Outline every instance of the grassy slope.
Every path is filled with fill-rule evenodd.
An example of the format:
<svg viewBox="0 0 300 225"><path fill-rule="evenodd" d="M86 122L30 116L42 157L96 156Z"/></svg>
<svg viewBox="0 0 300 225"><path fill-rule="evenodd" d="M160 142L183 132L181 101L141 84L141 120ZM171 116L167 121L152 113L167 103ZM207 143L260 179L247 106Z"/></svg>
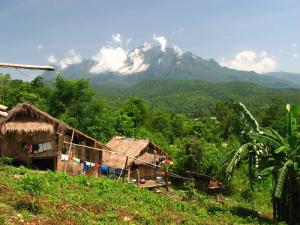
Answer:
<svg viewBox="0 0 300 225"><path fill-rule="evenodd" d="M85 176L80 176L72 177L61 173L47 172L43 173L39 172L35 172L24 168L16 168L8 166L0 166L0 224L19 224L29 222L37 224L184 224L268 224L270 216L270 210L266 203L257 205L256 210L262 211L260 215L253 211L249 203L233 198L219 196L213 197L198 193L195 201L183 201L184 192L171 190L169 193L154 193L150 191L139 189L133 185L127 185L120 182L103 178L89 178ZM21 187L21 183L24 176L37 176L42 180L47 183L47 189L40 199L40 209L36 216L30 212L30 197Z"/></svg>

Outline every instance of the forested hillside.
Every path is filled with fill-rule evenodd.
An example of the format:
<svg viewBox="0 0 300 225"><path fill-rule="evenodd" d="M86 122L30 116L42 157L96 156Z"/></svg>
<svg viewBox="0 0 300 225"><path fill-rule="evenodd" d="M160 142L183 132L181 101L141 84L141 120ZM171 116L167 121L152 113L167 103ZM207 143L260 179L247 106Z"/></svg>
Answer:
<svg viewBox="0 0 300 225"><path fill-rule="evenodd" d="M284 102L295 103L300 102L300 89L293 89L289 88L283 89L268 88L252 83L244 82L212 83L197 81L191 81L176 79L159 80L155 79L151 79L149 80L145 80L131 87L127 88L114 85L101 85L93 86L99 96L110 98L113 98L117 103L131 96L138 96L143 98L155 107L161 107L173 113L182 113L193 117L204 116L209 116L213 114L216 103L229 100L240 101L244 102L252 111L259 113L273 103L276 99L280 99Z"/></svg>
<svg viewBox="0 0 300 225"><path fill-rule="evenodd" d="M78 129L105 143L115 135L150 139L165 150L174 158L175 164L171 171L184 177L187 170L205 174L218 178L225 186L225 194L246 203L238 209L241 218L249 217L249 220L232 218L231 207L197 208L203 198L198 196L195 210L208 215L209 220L215 216L223 216L224 220L215 219L225 224L232 220L236 220L242 223L258 223L271 220L272 181L269 177L257 176L253 182L254 176L248 178L248 160L245 154L235 153L240 146L250 141L253 136L249 135L254 130L253 125L258 122L245 123L245 118L249 117L248 112L243 116L238 112L237 101L243 101L254 113L260 126L274 128L280 134L284 136L286 131L286 125L284 121L285 106L287 102L295 103L299 102L299 89L269 89L249 83L236 82L223 84L215 84L191 81L171 80L150 80L142 82L128 89L121 89L105 86L97 87L97 92L91 87L88 80L68 80L58 75L50 87L44 84L43 78L38 77L29 83L19 80L12 80L9 75L1 75L1 101L10 107L20 102L28 102L73 126ZM195 194L195 186L178 179L172 180L176 187ZM195 207L184 202L188 205L180 209L189 214L182 215L178 221L183 221L193 210L185 207ZM226 168L231 165L238 166L238 170L229 179ZM112 194L119 190L112 190L113 185L109 184L104 187L110 189ZM4 180L2 184L11 191L11 185ZM241 161L229 164L232 159L245 159ZM143 218L136 218L136 214L129 212L134 214L135 221L143 221ZM249 211L248 204L253 205L253 211ZM149 198L159 201L151 194ZM90 184L97 181L83 181ZM156 215L150 221L157 221ZM224 204L237 204L229 201ZM192 217L188 221L194 222Z"/></svg>

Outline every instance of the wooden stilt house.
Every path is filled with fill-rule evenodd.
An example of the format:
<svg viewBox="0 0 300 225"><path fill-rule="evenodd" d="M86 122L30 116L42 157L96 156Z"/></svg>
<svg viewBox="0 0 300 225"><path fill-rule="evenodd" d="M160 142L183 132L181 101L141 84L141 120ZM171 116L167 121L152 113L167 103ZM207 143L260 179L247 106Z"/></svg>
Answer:
<svg viewBox="0 0 300 225"><path fill-rule="evenodd" d="M159 166L162 161L168 160L172 160L170 156L164 151L156 145L150 141L146 139L138 139L122 137L118 136L114 136L106 145L110 149L115 152L103 152L103 159L102 164L110 167L111 168L125 171L128 175L127 179L132 178L139 180L155 180L158 176L162 176L162 172L161 168L155 166Z"/></svg>
<svg viewBox="0 0 300 225"><path fill-rule="evenodd" d="M96 164L101 164L102 160L102 152L96 149L67 145L65 142L73 143L100 149L108 149L105 145L83 133L71 127L67 124L32 106L31 104L23 103L15 106L8 112L8 116L0 121L0 156L10 157L23 164L26 164L38 169L44 170L48 169L56 171L64 171L73 175L81 174L84 162L90 162ZM98 168L86 170L86 172L92 175L98 175ZM71 160L74 158L79 159L80 161Z"/></svg>

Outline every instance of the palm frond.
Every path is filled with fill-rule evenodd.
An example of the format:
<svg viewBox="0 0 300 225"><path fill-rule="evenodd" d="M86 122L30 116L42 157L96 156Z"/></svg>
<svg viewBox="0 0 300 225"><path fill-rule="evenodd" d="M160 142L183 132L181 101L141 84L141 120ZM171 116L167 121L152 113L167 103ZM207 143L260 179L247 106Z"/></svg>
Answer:
<svg viewBox="0 0 300 225"><path fill-rule="evenodd" d="M285 153L286 153L290 150L289 146L283 145L285 146L282 146L276 149L275 152L276 154L284 152Z"/></svg>
<svg viewBox="0 0 300 225"><path fill-rule="evenodd" d="M266 136L268 136L272 138L283 145L287 144L287 142L285 138L281 136L278 132L271 128L261 128L261 132Z"/></svg>
<svg viewBox="0 0 300 225"><path fill-rule="evenodd" d="M233 171L236 166L241 159L244 153L247 152L249 147L253 145L251 143L247 143L243 145L236 151L236 152L230 162L226 169L226 174L231 175Z"/></svg>
<svg viewBox="0 0 300 225"><path fill-rule="evenodd" d="M275 191L275 197L280 198L281 198L283 190L284 185L286 180L287 174L288 176L288 171L290 166L294 164L293 163L291 160L288 160L284 165L281 170L279 174L279 176Z"/></svg>
<svg viewBox="0 0 300 225"><path fill-rule="evenodd" d="M243 119L244 119L247 126L250 127L250 132L259 132L260 130L259 124L258 123L255 118L254 118L250 112L245 106L245 105L240 102L237 104L235 104L235 107L237 111L243 115Z"/></svg>
<svg viewBox="0 0 300 225"><path fill-rule="evenodd" d="M250 135L250 136L252 139L270 146L275 149L276 149L282 146L281 143L274 139L270 137L263 134L253 133L251 134Z"/></svg>

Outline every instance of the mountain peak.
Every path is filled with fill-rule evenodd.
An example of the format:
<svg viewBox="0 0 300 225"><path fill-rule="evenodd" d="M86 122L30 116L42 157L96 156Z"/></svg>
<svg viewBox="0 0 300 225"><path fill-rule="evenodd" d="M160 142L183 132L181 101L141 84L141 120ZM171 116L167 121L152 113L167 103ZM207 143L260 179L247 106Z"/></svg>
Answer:
<svg viewBox="0 0 300 225"><path fill-rule="evenodd" d="M235 70L220 66L214 59L204 59L190 52L183 53L178 47L168 48L161 49L161 46L151 46L146 44L127 52L121 48L102 48L92 60L82 60L82 62L77 64L73 64L62 70L61 74L65 77L73 79L83 78L87 78L91 79L93 84L108 82L129 85L134 84L142 80L151 78L160 79L176 78L184 80L197 80L211 82L245 81L259 84L270 87L293 87L297 86L290 82L277 77L273 77L261 75L254 72L250 72ZM46 73L44 76L49 79L53 79L53 75Z"/></svg>

